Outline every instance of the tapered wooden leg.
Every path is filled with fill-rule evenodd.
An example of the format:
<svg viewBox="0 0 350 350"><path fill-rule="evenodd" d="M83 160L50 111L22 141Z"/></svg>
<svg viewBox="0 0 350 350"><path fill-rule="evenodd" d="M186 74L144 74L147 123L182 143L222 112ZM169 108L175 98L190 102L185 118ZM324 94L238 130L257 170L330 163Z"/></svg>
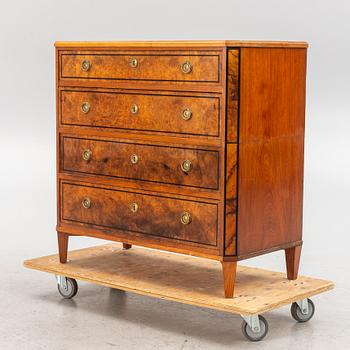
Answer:
<svg viewBox="0 0 350 350"><path fill-rule="evenodd" d="M131 244L123 243L123 249L131 249L132 247L132 245Z"/></svg>
<svg viewBox="0 0 350 350"><path fill-rule="evenodd" d="M301 252L301 244L300 246L296 246L291 248L285 249L286 268L287 270L287 277L289 280L293 280L297 279Z"/></svg>
<svg viewBox="0 0 350 350"><path fill-rule="evenodd" d="M69 235L65 233L59 232L57 232L58 242L59 253L59 257L60 263L66 263L67 261L68 243Z"/></svg>
<svg viewBox="0 0 350 350"><path fill-rule="evenodd" d="M222 264L224 282L224 286L225 298L232 298L234 293L234 288L236 276L237 262L221 262Z"/></svg>

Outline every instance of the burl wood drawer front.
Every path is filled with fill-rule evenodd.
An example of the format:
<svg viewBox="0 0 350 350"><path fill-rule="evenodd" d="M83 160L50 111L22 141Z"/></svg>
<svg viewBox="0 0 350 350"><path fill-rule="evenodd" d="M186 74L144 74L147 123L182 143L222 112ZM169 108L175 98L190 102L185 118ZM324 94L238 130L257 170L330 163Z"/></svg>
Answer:
<svg viewBox="0 0 350 350"><path fill-rule="evenodd" d="M85 91L61 91L61 123L64 125L77 125L95 127L142 130L144 131L176 133L211 136L218 136L219 132L219 97L194 97L154 94L116 93Z"/></svg>
<svg viewBox="0 0 350 350"><path fill-rule="evenodd" d="M107 189L64 183L62 190L62 221L75 222L109 228L153 235L214 246L217 244L217 205L215 204L150 195Z"/></svg>
<svg viewBox="0 0 350 350"><path fill-rule="evenodd" d="M67 53L61 55L61 78L107 79L126 80L147 80L160 81L205 82L219 82L220 78L220 73L219 54L209 54L204 52L197 54L166 54L158 53L153 55L136 53L124 54L93 54L81 52L71 54Z"/></svg>
<svg viewBox="0 0 350 350"><path fill-rule="evenodd" d="M83 173L118 177L121 178L134 179L189 186L213 189L218 189L219 165L219 152L203 150L148 145L87 139L67 137L63 137L63 170Z"/></svg>

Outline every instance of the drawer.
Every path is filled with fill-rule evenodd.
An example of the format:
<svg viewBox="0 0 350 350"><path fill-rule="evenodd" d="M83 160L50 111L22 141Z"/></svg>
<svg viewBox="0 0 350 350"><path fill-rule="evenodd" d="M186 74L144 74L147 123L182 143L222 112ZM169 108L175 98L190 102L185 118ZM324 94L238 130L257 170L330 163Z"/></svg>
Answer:
<svg viewBox="0 0 350 350"><path fill-rule="evenodd" d="M83 173L149 181L172 184L205 188L212 189L218 189L219 159L219 151L213 151L148 145L106 141L68 137L63 137L62 141L63 151L63 170Z"/></svg>
<svg viewBox="0 0 350 350"><path fill-rule="evenodd" d="M218 97L201 97L173 95L97 92L91 91L61 91L61 123L64 125L77 125L95 127L138 130L147 131L212 136L218 136L219 132L219 114L220 110Z"/></svg>
<svg viewBox="0 0 350 350"><path fill-rule="evenodd" d="M206 52L195 54L175 54L169 53L165 54L159 53L151 55L151 54L134 53L128 54L97 54L81 52L77 53L63 53L61 56L61 66L60 68L61 78L105 79L126 80L140 80L194 82L207 82L218 83L220 79L220 74L219 53L215 53L209 54Z"/></svg>
<svg viewBox="0 0 350 350"><path fill-rule="evenodd" d="M207 203L129 192L64 183L62 187L62 207L61 213L63 221L75 222L120 230L135 232L215 246L217 245L217 204Z"/></svg>

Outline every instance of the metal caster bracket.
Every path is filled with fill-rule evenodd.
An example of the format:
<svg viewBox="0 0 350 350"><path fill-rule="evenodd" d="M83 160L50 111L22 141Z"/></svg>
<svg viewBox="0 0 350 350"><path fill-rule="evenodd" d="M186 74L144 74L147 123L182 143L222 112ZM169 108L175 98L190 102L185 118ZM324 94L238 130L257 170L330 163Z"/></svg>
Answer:
<svg viewBox="0 0 350 350"><path fill-rule="evenodd" d="M60 287L62 287L65 291L69 291L68 290L67 278L64 276L58 275L54 276L56 277L57 282Z"/></svg>
<svg viewBox="0 0 350 350"><path fill-rule="evenodd" d="M302 314L305 315L307 315L309 312L309 308L308 299L307 298L297 301L296 302L300 309Z"/></svg>
<svg viewBox="0 0 350 350"><path fill-rule="evenodd" d="M262 330L260 328L259 315L251 315L247 316L241 315L242 318L246 321L248 325L254 333L258 333Z"/></svg>

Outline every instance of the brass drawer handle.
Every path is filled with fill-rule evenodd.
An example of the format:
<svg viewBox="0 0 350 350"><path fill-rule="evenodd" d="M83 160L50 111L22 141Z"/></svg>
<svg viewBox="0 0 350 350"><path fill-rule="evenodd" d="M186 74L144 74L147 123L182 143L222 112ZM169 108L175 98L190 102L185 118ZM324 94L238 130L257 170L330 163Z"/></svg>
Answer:
<svg viewBox="0 0 350 350"><path fill-rule="evenodd" d="M90 111L90 107L91 107L89 103L88 102L84 102L81 106L81 111L85 114L86 114Z"/></svg>
<svg viewBox="0 0 350 350"><path fill-rule="evenodd" d="M136 105L138 104L132 104L131 108L130 109L131 113L133 114L137 114L137 113L139 109L140 108Z"/></svg>
<svg viewBox="0 0 350 350"><path fill-rule="evenodd" d="M90 160L92 155L92 151L89 149L85 149L83 152L82 157L84 161L88 161Z"/></svg>
<svg viewBox="0 0 350 350"><path fill-rule="evenodd" d="M190 119L191 119L192 115L192 110L188 108L187 108L183 110L182 113L182 119L186 121Z"/></svg>
<svg viewBox="0 0 350 350"><path fill-rule="evenodd" d="M82 202L82 206L86 209L92 208L91 207L91 202L90 198L87 197L83 199Z"/></svg>
<svg viewBox="0 0 350 350"><path fill-rule="evenodd" d="M81 70L86 72L90 70L91 66L91 64L89 60L83 60L81 64Z"/></svg>
<svg viewBox="0 0 350 350"><path fill-rule="evenodd" d="M180 220L183 225L187 225L191 223L192 219L190 213L185 211L181 215Z"/></svg>
<svg viewBox="0 0 350 350"><path fill-rule="evenodd" d="M184 160L181 164L181 170L186 173L190 171L192 167L192 164L190 160Z"/></svg>
<svg viewBox="0 0 350 350"><path fill-rule="evenodd" d="M139 208L138 204L134 202L134 203L131 204L130 208L133 213L136 213L137 212Z"/></svg>
<svg viewBox="0 0 350 350"><path fill-rule="evenodd" d="M132 154L134 155L131 155L130 159L132 164L137 164L139 159L137 155L136 154Z"/></svg>
<svg viewBox="0 0 350 350"><path fill-rule="evenodd" d="M136 68L138 65L138 60L135 58L131 58L130 63L130 65L132 68Z"/></svg>
<svg viewBox="0 0 350 350"><path fill-rule="evenodd" d="M191 72L193 67L192 68L192 64L188 61L184 62L181 66L181 69L183 73L187 74Z"/></svg>

